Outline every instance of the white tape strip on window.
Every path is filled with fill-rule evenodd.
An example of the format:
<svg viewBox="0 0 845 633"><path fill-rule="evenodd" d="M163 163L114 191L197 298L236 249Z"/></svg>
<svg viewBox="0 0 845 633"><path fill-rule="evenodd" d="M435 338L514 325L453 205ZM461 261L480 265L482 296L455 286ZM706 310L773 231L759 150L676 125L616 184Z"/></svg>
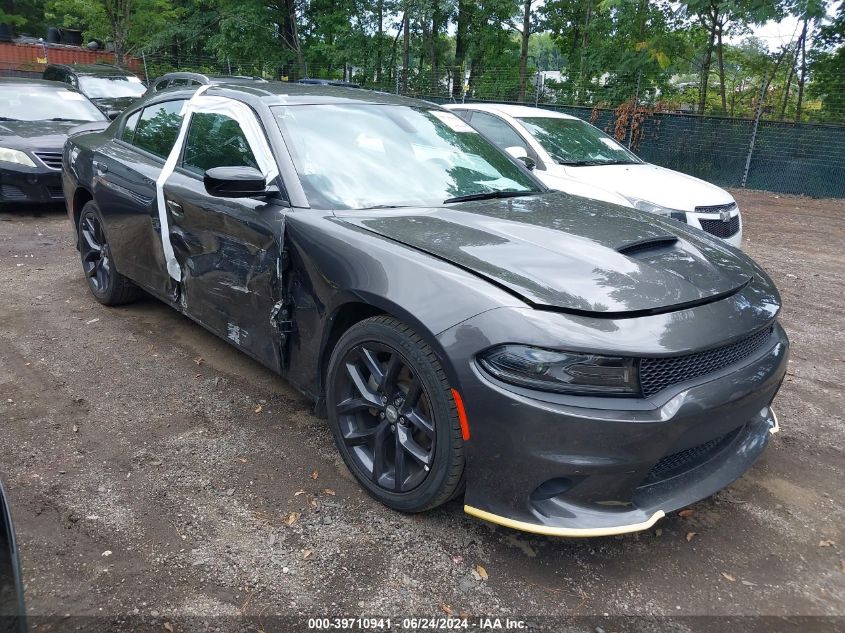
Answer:
<svg viewBox="0 0 845 633"><path fill-rule="evenodd" d="M235 120L239 124L254 155L266 182L270 182L278 176L278 168L261 126L249 106L244 103L227 98L202 94L211 86L205 85L199 87L192 97L186 101L182 109L182 120L177 138L156 183L158 214L161 227L161 237L163 250L169 275L176 281L181 281L181 269L175 256L170 239L169 223L167 215L164 194L164 185L175 169L190 125L190 120L194 112L218 114L227 116Z"/></svg>

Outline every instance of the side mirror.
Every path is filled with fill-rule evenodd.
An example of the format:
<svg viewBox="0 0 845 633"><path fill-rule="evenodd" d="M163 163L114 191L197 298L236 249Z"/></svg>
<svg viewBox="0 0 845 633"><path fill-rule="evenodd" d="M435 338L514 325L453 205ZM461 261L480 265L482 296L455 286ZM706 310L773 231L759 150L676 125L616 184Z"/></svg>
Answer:
<svg viewBox="0 0 845 633"><path fill-rule="evenodd" d="M242 197L252 197L262 195L267 192L267 185L263 174L255 168L239 166L226 166L222 167L215 167L207 170L204 175L204 184L207 192L212 196L233 198Z"/></svg>
<svg viewBox="0 0 845 633"><path fill-rule="evenodd" d="M505 151L512 157L523 162L529 170L533 170L536 166L536 162L527 155L526 151L523 147L515 146L510 146L505 148Z"/></svg>
<svg viewBox="0 0 845 633"><path fill-rule="evenodd" d="M23 633L27 632L22 580L13 525L2 484L0 484L0 629L13 633Z"/></svg>
<svg viewBox="0 0 845 633"><path fill-rule="evenodd" d="M108 119L113 120L117 118L121 113L121 111L119 110L114 109L110 109L106 111L106 115Z"/></svg>

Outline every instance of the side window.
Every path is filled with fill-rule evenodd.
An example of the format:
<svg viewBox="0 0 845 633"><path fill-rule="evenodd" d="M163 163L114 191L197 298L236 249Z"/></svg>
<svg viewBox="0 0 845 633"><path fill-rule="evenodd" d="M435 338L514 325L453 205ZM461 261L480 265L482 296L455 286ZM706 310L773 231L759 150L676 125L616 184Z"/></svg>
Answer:
<svg viewBox="0 0 845 633"><path fill-rule="evenodd" d="M190 80L185 78L175 78L170 81L169 87L186 86L190 85Z"/></svg>
<svg viewBox="0 0 845 633"><path fill-rule="evenodd" d="M465 120L470 122L472 114L472 111L468 110L456 109L452 109L452 111Z"/></svg>
<svg viewBox="0 0 845 633"><path fill-rule="evenodd" d="M526 143L517 132L512 129L509 125L500 119L487 113L474 110L471 122L473 126L487 136L497 145L503 148L512 147L517 147L524 148L528 154L528 147Z"/></svg>
<svg viewBox="0 0 845 633"><path fill-rule="evenodd" d="M224 166L246 166L258 168L257 162L250 148L246 137L237 121L225 115L199 112L192 115L187 137L181 167L202 175L207 169Z"/></svg>
<svg viewBox="0 0 845 633"><path fill-rule="evenodd" d="M158 82L155 86L154 91L157 92L162 90L166 88L168 84L169 80L165 79L165 80Z"/></svg>
<svg viewBox="0 0 845 633"><path fill-rule="evenodd" d="M164 158L169 154L177 138L182 118L180 112L185 100L174 100L152 105L144 108L138 121L134 136L133 145Z"/></svg>
<svg viewBox="0 0 845 633"><path fill-rule="evenodd" d="M140 109L126 119L120 138L125 142L132 143L136 128L142 111Z"/></svg>
<svg viewBox="0 0 845 633"><path fill-rule="evenodd" d="M68 74L61 78L65 82L78 89L79 86L77 77L72 74Z"/></svg>

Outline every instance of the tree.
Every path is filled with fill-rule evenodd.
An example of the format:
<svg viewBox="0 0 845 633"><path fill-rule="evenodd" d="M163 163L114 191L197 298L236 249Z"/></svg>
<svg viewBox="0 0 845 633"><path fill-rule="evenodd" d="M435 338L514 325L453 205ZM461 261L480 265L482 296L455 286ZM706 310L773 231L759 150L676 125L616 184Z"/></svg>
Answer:
<svg viewBox="0 0 845 633"><path fill-rule="evenodd" d="M820 99L823 107L819 117L828 120L842 120L845 116L845 4L840 4L838 12L830 23L820 27L809 56L808 70L812 80L808 87L810 95Z"/></svg>
<svg viewBox="0 0 845 633"><path fill-rule="evenodd" d="M49 21L58 23L63 26L82 29L86 38L113 43L116 63L122 65L124 55L134 51L145 43L151 34L163 29L176 15L169 0L53 0L47 4L45 15Z"/></svg>
<svg viewBox="0 0 845 633"><path fill-rule="evenodd" d="M699 102L698 112L702 113L705 109L709 85L713 54L715 51L717 58L721 109L724 114L727 110L724 57L724 36L748 32L749 25L762 23L768 20L782 17L784 12L783 0L688 0L682 4L687 14L708 32L708 41L701 64Z"/></svg>

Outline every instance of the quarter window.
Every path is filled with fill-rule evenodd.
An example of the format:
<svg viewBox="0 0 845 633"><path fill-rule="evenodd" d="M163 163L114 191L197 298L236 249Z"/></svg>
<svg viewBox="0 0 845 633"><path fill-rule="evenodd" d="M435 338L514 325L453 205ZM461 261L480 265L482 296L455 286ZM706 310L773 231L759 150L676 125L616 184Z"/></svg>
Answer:
<svg viewBox="0 0 845 633"><path fill-rule="evenodd" d="M174 100L152 105L144 109L137 124L134 136L133 144L142 149L164 158L169 154L177 138L182 119L180 112L185 100Z"/></svg>
<svg viewBox="0 0 845 633"><path fill-rule="evenodd" d="M239 124L235 119L222 114L205 113L199 112L192 115L186 142L182 164L183 168L201 174L214 167L231 166L245 166L258 168L258 164Z"/></svg>

